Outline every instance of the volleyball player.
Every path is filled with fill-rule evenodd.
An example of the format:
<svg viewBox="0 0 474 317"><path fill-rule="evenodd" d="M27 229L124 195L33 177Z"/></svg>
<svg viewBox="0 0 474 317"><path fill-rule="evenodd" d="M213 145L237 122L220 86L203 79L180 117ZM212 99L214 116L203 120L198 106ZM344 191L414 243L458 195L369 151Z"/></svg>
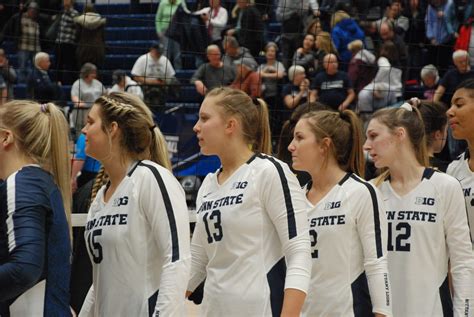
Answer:
<svg viewBox="0 0 474 317"><path fill-rule="evenodd" d="M462 186L465 200L468 212L468 216L471 232L471 240L474 244L474 159L473 161L474 153L474 79L470 79L460 84L453 97L451 106L447 112L448 118L454 139L466 140L468 144L468 149L448 166L447 173L458 179Z"/></svg>
<svg viewBox="0 0 474 317"><path fill-rule="evenodd" d="M387 169L376 181L383 194L387 210L386 214L388 222L388 265L392 283L393 305L393 316L471 316L474 290L473 272L474 266L465 207L459 182L450 176L426 167L428 164L423 123L418 110L406 102L401 108L384 109L377 111L370 121L367 131L367 139L363 149L368 151L376 167ZM448 283L448 260L450 264L453 289L451 295Z"/></svg>
<svg viewBox="0 0 474 317"><path fill-rule="evenodd" d="M68 154L68 125L62 113L55 105L50 103L41 105L30 101L11 101L0 107L0 179L5 180L0 186L0 316L70 316L69 299L70 260L71 254L70 232L68 222L71 206L70 173L70 158Z"/></svg>
<svg viewBox="0 0 474 317"><path fill-rule="evenodd" d="M429 160L429 165L445 173L449 162L447 162L434 156L435 153L440 153L446 145L447 133L447 125L446 106L441 102L421 100L415 100L416 103L421 115L424 124L427 148L427 153Z"/></svg>
<svg viewBox="0 0 474 317"><path fill-rule="evenodd" d="M322 111L306 113L298 122L294 130L294 137L288 148L292 155L294 169L308 172L311 176L311 181L306 187L306 191L313 263L310 289L303 310L305 316L391 316L390 285L387 264L386 236L387 228L384 205L379 191L371 184L363 180L359 175L364 175L364 158L362 150L362 132L358 117L350 109L342 112Z"/></svg>
<svg viewBox="0 0 474 317"><path fill-rule="evenodd" d="M86 136L86 154L100 161L109 180L98 192L90 207L86 227L85 236L88 250L93 266L93 284L81 309L80 316L183 316L185 309L184 296L189 275L190 256L189 223L184 191L169 170L170 164L164 139L160 131L154 124L151 112L139 98L127 93L115 93L97 99L87 117L87 124L82 131ZM103 178L98 176L96 183L101 184Z"/></svg>
<svg viewBox="0 0 474 317"><path fill-rule="evenodd" d="M216 88L208 93L200 108L198 121L194 127L202 153L207 155L214 154L220 158L222 168L206 177L199 191L197 201L197 222L191 245L192 260L191 277L188 287L188 295L206 278L202 308L202 316L299 316L309 284L311 265L309 236L304 194L295 177L286 164L266 154L271 152L271 139L266 104L260 99L254 101L242 91L229 88Z"/></svg>

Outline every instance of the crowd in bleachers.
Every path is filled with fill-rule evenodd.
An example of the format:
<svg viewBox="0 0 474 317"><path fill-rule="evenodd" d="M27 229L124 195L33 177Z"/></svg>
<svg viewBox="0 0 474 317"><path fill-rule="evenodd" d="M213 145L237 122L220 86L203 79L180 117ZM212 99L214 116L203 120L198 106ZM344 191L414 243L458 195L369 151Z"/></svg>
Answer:
<svg viewBox="0 0 474 317"><path fill-rule="evenodd" d="M409 97L438 100L448 103L456 84L474 74L470 69L474 56L473 33L474 8L471 0L341 0L337 1L313 0L292 1L286 0L196 0L170 0L138 5L110 5L75 4L73 0L53 1L32 0L16 2L2 1L0 14L7 14L2 21L1 41L4 51L0 51L0 87L3 99L30 98L45 101L53 100L70 111L72 128L81 126L80 112L113 85L113 90L130 90L142 97L151 108L158 112L175 103L199 104L207 91L218 86L230 86L242 89L253 97L263 97L270 106L273 134L278 135L281 126L296 106L308 101L320 101L335 109L355 108L363 118L378 109L396 104Z"/></svg>

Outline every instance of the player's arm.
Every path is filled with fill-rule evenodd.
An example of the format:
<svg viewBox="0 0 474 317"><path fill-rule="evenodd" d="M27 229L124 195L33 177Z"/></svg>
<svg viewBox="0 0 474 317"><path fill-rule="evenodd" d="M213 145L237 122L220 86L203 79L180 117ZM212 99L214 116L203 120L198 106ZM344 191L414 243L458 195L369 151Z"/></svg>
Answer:
<svg viewBox="0 0 474 317"><path fill-rule="evenodd" d="M164 316L180 316L184 314L185 308L184 295L189 277L189 269L191 260L190 247L189 217L183 189L171 173L162 169L158 170L155 166L139 163L148 169L142 176L139 192L140 209L144 214L151 228L156 244L163 259L163 264L155 313Z"/></svg>
<svg viewBox="0 0 474 317"><path fill-rule="evenodd" d="M355 221L362 246L364 255L364 267L368 282L373 309L374 314L387 315L392 316L390 285L387 260L387 229L386 212L381 193L373 185L358 178L355 179L363 185L360 195L354 196L355 216Z"/></svg>
<svg viewBox="0 0 474 317"><path fill-rule="evenodd" d="M187 288L186 297L190 296L194 291L206 277L206 267L209 261L206 253L204 247L206 236L204 230L204 225L198 215L196 224L192 239L191 246L191 255L192 255L190 279ZM200 202L195 205L200 207Z"/></svg>
<svg viewBox="0 0 474 317"><path fill-rule="evenodd" d="M280 239L287 266L285 285L285 294L282 311L282 315L291 316L299 316L309 285L312 267L309 234L306 205L304 193L301 189L296 178L286 164L278 162L271 158L274 166L269 166L260 174L258 187L263 205L275 227Z"/></svg>
<svg viewBox="0 0 474 317"><path fill-rule="evenodd" d="M83 304L81 308L81 310L78 316L81 317L93 317L94 315L95 298L93 285L92 285L89 290L87 294Z"/></svg>
<svg viewBox="0 0 474 317"><path fill-rule="evenodd" d="M16 201L12 204L7 205L8 216L6 220L8 243L8 257L7 261L0 265L0 285L9 287L0 287L0 302L15 298L36 284L41 276L43 269L45 256L46 218L48 211L44 204L42 204L43 200L33 193L20 195L19 195L16 188L28 187L28 184L24 184L17 175L8 178L5 184L7 194L13 191L17 191Z"/></svg>
<svg viewBox="0 0 474 317"><path fill-rule="evenodd" d="M461 186L457 180L451 177L447 178L442 189L438 196L444 198L444 205L445 215L443 223L450 258L452 281L454 290L453 301L454 316L460 316L471 315L474 309L473 305L474 297L474 262L468 224L466 207Z"/></svg>

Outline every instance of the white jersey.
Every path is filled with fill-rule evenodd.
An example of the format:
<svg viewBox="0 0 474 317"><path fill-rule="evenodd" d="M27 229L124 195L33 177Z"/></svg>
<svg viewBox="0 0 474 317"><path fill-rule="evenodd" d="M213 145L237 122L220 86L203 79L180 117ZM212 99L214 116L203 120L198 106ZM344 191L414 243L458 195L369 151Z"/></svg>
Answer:
<svg viewBox="0 0 474 317"><path fill-rule="evenodd" d="M388 275L386 242L387 230L387 223L385 217L385 210L380 192L373 185L349 172L330 192L314 206L308 201L313 264L310 288L303 309L303 315L308 317L319 316L359 316L364 317L378 313L391 316L390 284Z"/></svg>
<svg viewBox="0 0 474 317"><path fill-rule="evenodd" d="M199 191L197 201L197 222L191 246L192 259L191 278L187 289L192 291L206 278L202 308L202 315L207 317L238 316L258 317L263 316L280 316L283 301L284 289L291 288L307 292L311 269L310 244L304 192L299 186L297 179L286 164L270 156L258 154L237 169L231 177L220 185L217 180L218 172L207 175Z"/></svg>
<svg viewBox="0 0 474 317"><path fill-rule="evenodd" d="M463 191L467 209L469 225L470 225L471 240L474 245L474 172L470 170L468 163L469 159L469 150L462 154L448 166L446 173L456 178L461 184Z"/></svg>
<svg viewBox="0 0 474 317"><path fill-rule="evenodd" d="M188 215L184 192L179 183L169 171L153 162L147 160L135 163L107 203L104 203L104 186L98 193L90 208L85 233L87 247L93 267L93 284L79 316L184 316L186 310L184 296L189 276L190 258L190 236Z"/></svg>
<svg viewBox="0 0 474 317"><path fill-rule="evenodd" d="M413 190L401 197L392 189L389 180L384 181L381 188L387 210L388 230L388 260L393 296L393 312L395 317L442 316L457 316L472 316L474 295L474 263L469 234L465 206L459 182L451 176L426 168L421 181ZM450 264L454 294L451 298L448 282L448 260Z"/></svg>

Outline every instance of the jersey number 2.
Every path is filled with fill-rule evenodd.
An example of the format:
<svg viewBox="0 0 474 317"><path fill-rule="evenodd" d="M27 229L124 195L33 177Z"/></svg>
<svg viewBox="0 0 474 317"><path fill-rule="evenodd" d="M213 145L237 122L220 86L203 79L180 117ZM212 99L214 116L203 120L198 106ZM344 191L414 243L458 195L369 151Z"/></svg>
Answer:
<svg viewBox="0 0 474 317"><path fill-rule="evenodd" d="M311 247L315 249L314 250L311 254L312 258L318 258L318 250L315 248L317 243L317 232L313 229L312 229L308 232L310 233Z"/></svg>
<svg viewBox="0 0 474 317"><path fill-rule="evenodd" d="M102 261L103 257L102 250L102 246L96 241L96 237L101 235L102 233L102 229L98 229L89 233L88 237L88 241L89 249L92 255L94 263L98 264Z"/></svg>
<svg viewBox="0 0 474 317"><path fill-rule="evenodd" d="M221 222L221 214L220 210L213 210L212 212L204 214L203 218L207 235L207 240L209 244L214 242L221 241L223 237L223 234ZM217 229L211 235L211 230L209 226L209 222L213 223L214 229Z"/></svg>
<svg viewBox="0 0 474 317"><path fill-rule="evenodd" d="M409 223L403 222L398 223L395 228L396 230L395 245L395 249L394 247L392 237L393 237L392 232L392 223L388 221L388 248L387 246L388 251L401 251L410 252L411 244L407 241L411 235L411 226Z"/></svg>

